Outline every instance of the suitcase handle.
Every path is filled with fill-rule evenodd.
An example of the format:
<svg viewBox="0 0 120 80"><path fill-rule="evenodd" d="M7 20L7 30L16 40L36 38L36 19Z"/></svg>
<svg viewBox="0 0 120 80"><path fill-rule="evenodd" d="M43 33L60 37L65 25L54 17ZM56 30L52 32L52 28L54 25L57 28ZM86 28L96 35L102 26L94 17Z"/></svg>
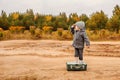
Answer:
<svg viewBox="0 0 120 80"><path fill-rule="evenodd" d="M72 66L73 65L70 66L72 70L72 68L78 69L82 67L83 66L76 66L78 65Z"/></svg>

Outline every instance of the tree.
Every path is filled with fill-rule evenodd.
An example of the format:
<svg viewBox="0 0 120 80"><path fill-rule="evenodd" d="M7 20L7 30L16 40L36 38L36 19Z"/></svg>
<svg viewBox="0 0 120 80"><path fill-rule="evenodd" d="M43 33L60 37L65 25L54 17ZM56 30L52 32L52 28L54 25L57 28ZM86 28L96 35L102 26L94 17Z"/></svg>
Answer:
<svg viewBox="0 0 120 80"><path fill-rule="evenodd" d="M69 15L68 24L70 26L76 22L80 20L77 14L78 13L73 13Z"/></svg>
<svg viewBox="0 0 120 80"><path fill-rule="evenodd" d="M7 29L9 28L9 24L6 12L2 10L0 20L0 27L1 27L6 30Z"/></svg>
<svg viewBox="0 0 120 80"><path fill-rule="evenodd" d="M27 28L25 29L29 29L30 26L34 26L35 24L34 18L34 14L32 9L29 9L29 11L28 9L24 15L23 20L23 25Z"/></svg>
<svg viewBox="0 0 120 80"><path fill-rule="evenodd" d="M90 18L85 14L83 14L79 16L80 20L84 21L85 22Z"/></svg>
<svg viewBox="0 0 120 80"><path fill-rule="evenodd" d="M110 24L108 26L109 30L116 31L114 32L119 33L120 25L120 8L117 4L114 8L113 13L113 15L110 19L107 24Z"/></svg>
<svg viewBox="0 0 120 80"><path fill-rule="evenodd" d="M57 28L62 28L66 30L68 29L67 21L67 17L65 13L61 13L57 16L54 16L52 20L53 25L51 26L53 26L53 30L57 30Z"/></svg>
<svg viewBox="0 0 120 80"><path fill-rule="evenodd" d="M8 20L9 21L11 26L23 26L21 22L22 20L19 19L20 15L20 13L18 12L14 12L10 14L9 13Z"/></svg>
<svg viewBox="0 0 120 80"><path fill-rule="evenodd" d="M35 20L35 25L41 29L42 29L43 26L45 26L47 25L44 25L45 19L46 21L45 15L42 15L38 13L34 16L36 17Z"/></svg>
<svg viewBox="0 0 120 80"><path fill-rule="evenodd" d="M105 29L107 21L108 21L108 19L107 15L105 15L103 11L98 12L94 13L93 13L88 21L86 22L89 29L94 30L96 30Z"/></svg>

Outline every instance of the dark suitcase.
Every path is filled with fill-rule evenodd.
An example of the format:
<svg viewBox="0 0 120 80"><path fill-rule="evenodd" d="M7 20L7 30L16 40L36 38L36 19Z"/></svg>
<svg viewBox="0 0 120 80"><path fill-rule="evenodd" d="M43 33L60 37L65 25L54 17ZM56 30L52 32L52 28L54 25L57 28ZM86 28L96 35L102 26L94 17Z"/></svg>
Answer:
<svg viewBox="0 0 120 80"><path fill-rule="evenodd" d="M67 71L86 71L87 69L87 64L85 63L80 64L79 62L79 64L75 62L68 62L66 63Z"/></svg>

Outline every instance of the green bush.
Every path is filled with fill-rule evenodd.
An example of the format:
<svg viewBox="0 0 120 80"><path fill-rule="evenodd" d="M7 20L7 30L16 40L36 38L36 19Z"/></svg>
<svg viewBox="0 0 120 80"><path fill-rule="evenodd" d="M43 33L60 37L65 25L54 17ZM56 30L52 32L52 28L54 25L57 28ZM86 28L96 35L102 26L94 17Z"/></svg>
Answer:
<svg viewBox="0 0 120 80"><path fill-rule="evenodd" d="M0 38L4 37L3 36L3 32L0 32Z"/></svg>
<svg viewBox="0 0 120 80"><path fill-rule="evenodd" d="M36 27L34 26L30 26L29 30L32 35L36 34L35 33L35 31Z"/></svg>
<svg viewBox="0 0 120 80"><path fill-rule="evenodd" d="M3 32L0 32L0 40L4 39L3 38Z"/></svg>

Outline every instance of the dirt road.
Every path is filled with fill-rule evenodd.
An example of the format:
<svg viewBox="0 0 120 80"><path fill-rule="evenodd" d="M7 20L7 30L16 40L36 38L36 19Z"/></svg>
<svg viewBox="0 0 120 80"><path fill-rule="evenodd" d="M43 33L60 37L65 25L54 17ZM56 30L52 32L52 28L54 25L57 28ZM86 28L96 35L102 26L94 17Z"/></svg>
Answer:
<svg viewBox="0 0 120 80"><path fill-rule="evenodd" d="M84 56L85 56L84 59L87 64L88 64L88 68L87 71L66 71L66 64L64 64L68 61L73 61L74 59L73 55L74 51L71 45L72 42L70 41L65 41L45 40L33 41L31 40L12 40L8 41L1 41L0 44L0 80L120 80L120 50L120 42L91 42L91 47L90 49L86 49L85 47Z"/></svg>

